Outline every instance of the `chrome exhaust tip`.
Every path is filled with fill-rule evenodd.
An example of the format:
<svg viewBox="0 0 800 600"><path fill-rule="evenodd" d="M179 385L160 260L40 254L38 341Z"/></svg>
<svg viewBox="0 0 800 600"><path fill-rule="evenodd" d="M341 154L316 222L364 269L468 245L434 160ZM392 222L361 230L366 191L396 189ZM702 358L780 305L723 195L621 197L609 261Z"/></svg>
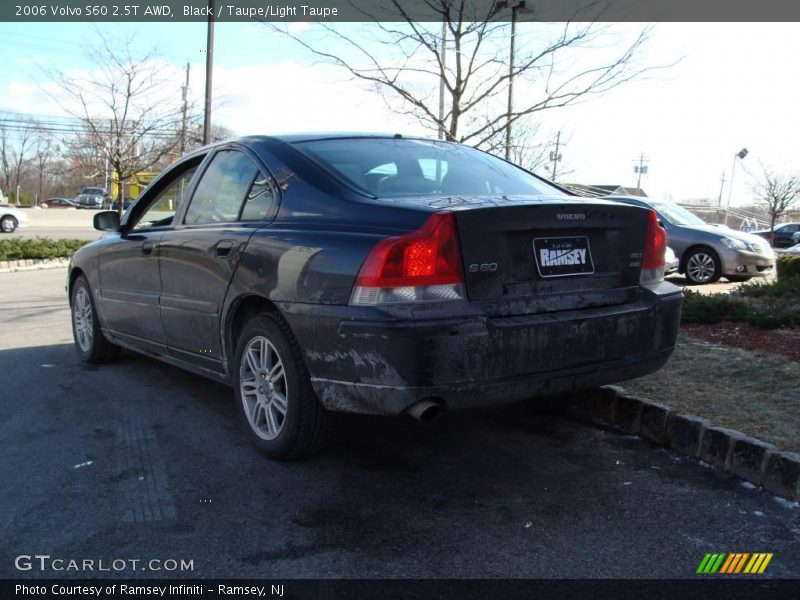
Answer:
<svg viewBox="0 0 800 600"><path fill-rule="evenodd" d="M422 422L429 421L440 415L443 411L443 407L435 401L427 399L424 399L412 405L407 411L410 416L417 420Z"/></svg>

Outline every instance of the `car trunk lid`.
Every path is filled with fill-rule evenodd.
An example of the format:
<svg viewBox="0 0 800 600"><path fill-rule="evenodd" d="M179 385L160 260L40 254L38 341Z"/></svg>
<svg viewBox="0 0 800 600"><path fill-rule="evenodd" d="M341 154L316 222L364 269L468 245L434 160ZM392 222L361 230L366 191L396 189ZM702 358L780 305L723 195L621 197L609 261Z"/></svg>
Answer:
<svg viewBox="0 0 800 600"><path fill-rule="evenodd" d="M568 310L636 301L640 292L639 281L647 225L648 209L610 202L567 199L515 202L505 198L503 204L462 206L454 210L460 239L467 295L471 301L485 304L488 312L505 315Z"/></svg>

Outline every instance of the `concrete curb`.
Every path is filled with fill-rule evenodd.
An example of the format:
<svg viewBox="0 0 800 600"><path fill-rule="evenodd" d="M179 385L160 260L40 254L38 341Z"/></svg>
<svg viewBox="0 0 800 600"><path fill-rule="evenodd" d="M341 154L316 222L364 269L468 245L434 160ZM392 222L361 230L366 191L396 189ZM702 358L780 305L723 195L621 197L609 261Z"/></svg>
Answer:
<svg viewBox="0 0 800 600"><path fill-rule="evenodd" d="M733 430L713 426L707 419L677 412L666 406L628 393L619 386L606 386L598 389L572 394L570 409L578 416L641 437L685 456L701 460L789 500L800 501L800 454L780 451L775 446Z"/></svg>
<svg viewBox="0 0 800 600"><path fill-rule="evenodd" d="M47 259L24 259L8 261L0 261L0 273L4 273L20 271L24 271L55 268L67 266L70 259L66 257L61 258Z"/></svg>

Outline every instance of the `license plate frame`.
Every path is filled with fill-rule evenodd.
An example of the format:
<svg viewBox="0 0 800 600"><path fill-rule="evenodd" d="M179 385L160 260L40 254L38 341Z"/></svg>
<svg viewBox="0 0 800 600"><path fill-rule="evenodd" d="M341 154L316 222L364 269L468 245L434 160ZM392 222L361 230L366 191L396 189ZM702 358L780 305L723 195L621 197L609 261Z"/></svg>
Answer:
<svg viewBox="0 0 800 600"><path fill-rule="evenodd" d="M594 274L595 269L589 240L587 236L555 236L553 237L538 237L533 239L532 244L537 270L541 278L569 277ZM559 264L553 265L546 262L563 257L566 260L580 260L581 262ZM555 257L546 257L542 254L542 250L561 253ZM585 251L585 255L580 254L581 250ZM579 251L576 256L575 251Z"/></svg>

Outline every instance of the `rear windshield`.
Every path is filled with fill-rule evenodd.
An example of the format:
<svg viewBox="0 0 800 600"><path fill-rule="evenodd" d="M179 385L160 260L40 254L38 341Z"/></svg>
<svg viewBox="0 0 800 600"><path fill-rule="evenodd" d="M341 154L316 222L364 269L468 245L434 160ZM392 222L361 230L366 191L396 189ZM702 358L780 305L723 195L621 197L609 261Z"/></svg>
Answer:
<svg viewBox="0 0 800 600"><path fill-rule="evenodd" d="M681 226L693 226L708 225L705 221L679 205L653 202L651 206L668 219L671 223Z"/></svg>
<svg viewBox="0 0 800 600"><path fill-rule="evenodd" d="M86 188L80 193L85 194L95 194L100 195L104 194L104 190L100 188Z"/></svg>
<svg viewBox="0 0 800 600"><path fill-rule="evenodd" d="M378 197L425 195L467 195L471 196L504 195L547 196L564 194L559 189L514 166L486 153L461 145L443 142L404 139L364 138L321 140L295 143L296 147L328 168Z"/></svg>

